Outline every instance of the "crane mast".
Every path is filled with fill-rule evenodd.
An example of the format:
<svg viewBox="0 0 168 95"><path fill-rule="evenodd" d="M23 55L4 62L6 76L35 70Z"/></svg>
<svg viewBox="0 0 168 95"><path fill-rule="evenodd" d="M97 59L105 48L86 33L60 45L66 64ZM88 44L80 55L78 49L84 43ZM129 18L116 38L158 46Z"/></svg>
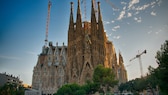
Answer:
<svg viewBox="0 0 168 95"><path fill-rule="evenodd" d="M84 17L86 21L87 18L87 9L86 0L82 0L81 3L84 3ZM111 5L113 9L120 9L118 8L109 0L105 0L107 3ZM96 0L93 0L93 3L95 11L97 14L96 4L96 2L95 4ZM97 18L97 15L96 16Z"/></svg>
<svg viewBox="0 0 168 95"><path fill-rule="evenodd" d="M80 2L84 4L84 17L86 21L87 19L87 7L86 0L83 0ZM96 7L95 0L93 0L94 7L95 11L96 13L97 11L95 8Z"/></svg>
<svg viewBox="0 0 168 95"><path fill-rule="evenodd" d="M110 4L113 9L119 9L109 0L104 0L109 4Z"/></svg>
<svg viewBox="0 0 168 95"><path fill-rule="evenodd" d="M51 2L52 1L48 0L48 13L47 17L46 28L45 41L45 46L47 46L48 42L48 32L49 28L48 30L49 26L50 18L50 14Z"/></svg>
<svg viewBox="0 0 168 95"><path fill-rule="evenodd" d="M145 50L141 53L138 52L138 53L134 58L130 59L130 62L137 58L139 59L140 68L141 76L142 78L143 76L143 70L142 65L141 56L142 54L146 54L148 52Z"/></svg>

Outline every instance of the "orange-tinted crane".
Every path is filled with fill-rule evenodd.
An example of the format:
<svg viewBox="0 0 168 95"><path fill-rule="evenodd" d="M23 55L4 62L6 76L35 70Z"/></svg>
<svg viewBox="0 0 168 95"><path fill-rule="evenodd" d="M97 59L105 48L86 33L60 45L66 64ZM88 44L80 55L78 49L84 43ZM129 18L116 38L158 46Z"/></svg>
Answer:
<svg viewBox="0 0 168 95"><path fill-rule="evenodd" d="M109 0L105 0L107 3L111 5L113 9L119 9Z"/></svg>
<svg viewBox="0 0 168 95"><path fill-rule="evenodd" d="M86 9L87 4L86 6L86 0L82 0L81 3L84 3L84 17L86 21L87 17L87 9L86 11L87 7ZM105 0L107 3L111 5L113 9L117 9L118 11L119 7L118 9L110 0ZM93 0L95 12L97 12L96 6L96 2L95 4L96 0ZM97 16L97 15L96 14L96 16Z"/></svg>
<svg viewBox="0 0 168 95"><path fill-rule="evenodd" d="M82 0L81 3L84 3L84 15L85 21L87 18L87 6L86 8L87 4L86 6L86 0ZM95 8L96 7L95 0L93 0L94 6L95 12L97 12L97 10Z"/></svg>
<svg viewBox="0 0 168 95"><path fill-rule="evenodd" d="M48 12L46 25L46 29L45 42L45 46L47 46L48 42L48 32L49 28L48 30L49 26L50 18L50 14L51 2L52 1L48 0Z"/></svg>
<svg viewBox="0 0 168 95"><path fill-rule="evenodd" d="M142 54L146 54L148 52L145 50L141 53L138 52L138 53L134 58L130 59L130 62L135 59L138 58L139 59L140 69L141 73L141 77L143 77L143 70L142 65L141 56Z"/></svg>

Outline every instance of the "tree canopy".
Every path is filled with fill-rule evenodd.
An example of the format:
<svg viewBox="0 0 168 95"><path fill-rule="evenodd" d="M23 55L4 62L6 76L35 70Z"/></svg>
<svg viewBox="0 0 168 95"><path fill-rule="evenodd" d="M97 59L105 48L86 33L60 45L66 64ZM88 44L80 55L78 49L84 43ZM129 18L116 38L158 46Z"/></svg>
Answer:
<svg viewBox="0 0 168 95"><path fill-rule="evenodd" d="M104 86L108 91L109 89L109 87L114 87L115 84L116 86L118 82L119 81L115 80L115 76L112 70L113 69L107 68L106 69L103 65L99 65L95 68L93 76L93 82L102 85L100 86Z"/></svg>
<svg viewBox="0 0 168 95"><path fill-rule="evenodd" d="M99 88L97 84L91 82L87 82L86 84L81 86L77 84L68 84L64 85L59 89L58 89L57 93L53 94L56 95L83 95L95 93L97 91L98 91Z"/></svg>
<svg viewBox="0 0 168 95"><path fill-rule="evenodd" d="M149 66L148 71L149 69L149 75L144 78L132 80L124 84L122 84L119 86L119 90L121 91L125 90L130 91L140 91L144 89L151 89L151 90L154 94L154 91L152 89L157 87L158 85L160 90L161 95L168 95L168 84L167 86L168 82L168 41L167 39L163 45L161 45L160 51L157 52L156 57L156 62L158 63L158 67L156 68L152 68L154 67Z"/></svg>
<svg viewBox="0 0 168 95"><path fill-rule="evenodd" d="M93 82L98 83L100 83L102 85L107 85L107 84L112 87L118 83L118 82L119 81L115 80L115 76L112 70L113 69L103 67L102 65L98 65L95 69L94 71L93 78Z"/></svg>
<svg viewBox="0 0 168 95"><path fill-rule="evenodd" d="M85 84L81 86L77 84L68 84L64 85L59 89L58 89L57 93L53 94L56 95L81 95L92 94L103 89L100 88L100 85L109 86L113 87L113 86L117 84L118 82L119 81L115 80L115 77L113 72L112 69L103 67L102 65L98 65L94 70L93 79L93 81L87 81L86 84Z"/></svg>
<svg viewBox="0 0 168 95"><path fill-rule="evenodd" d="M161 45L160 51L157 52L156 59L158 60L156 60L159 66L158 65L158 69L157 67L153 72L153 75L157 77L155 78L157 78L159 87L162 93L162 94L167 95L168 95L168 84L167 86L168 82L168 41L167 39L163 45Z"/></svg>
<svg viewBox="0 0 168 95"><path fill-rule="evenodd" d="M5 84L4 86L0 87L0 95L24 95L24 87L23 86L12 83L13 84L10 83Z"/></svg>

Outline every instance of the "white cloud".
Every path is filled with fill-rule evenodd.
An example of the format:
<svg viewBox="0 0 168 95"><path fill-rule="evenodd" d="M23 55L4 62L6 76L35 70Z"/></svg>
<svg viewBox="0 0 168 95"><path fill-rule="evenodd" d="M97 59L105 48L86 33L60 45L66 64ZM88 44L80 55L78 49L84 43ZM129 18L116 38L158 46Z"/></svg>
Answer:
<svg viewBox="0 0 168 95"><path fill-rule="evenodd" d="M139 13L139 11L136 11L134 15L140 14Z"/></svg>
<svg viewBox="0 0 168 95"><path fill-rule="evenodd" d="M151 8L154 8L156 3L157 2L151 2Z"/></svg>
<svg viewBox="0 0 168 95"><path fill-rule="evenodd" d="M117 30L113 28L112 31L116 31Z"/></svg>
<svg viewBox="0 0 168 95"><path fill-rule="evenodd" d="M119 20L123 19L126 12L123 10L122 12L121 10L119 17L116 19Z"/></svg>
<svg viewBox="0 0 168 95"><path fill-rule="evenodd" d="M117 31L118 28L119 30L120 26L118 24L116 27L115 25L112 29L112 31Z"/></svg>
<svg viewBox="0 0 168 95"><path fill-rule="evenodd" d="M137 18L138 17L134 17L134 20L139 23L143 21L142 20L141 17Z"/></svg>
<svg viewBox="0 0 168 95"><path fill-rule="evenodd" d="M128 25L131 23L127 22Z"/></svg>
<svg viewBox="0 0 168 95"><path fill-rule="evenodd" d="M156 16L156 13L152 11L151 14L152 16Z"/></svg>
<svg viewBox="0 0 168 95"><path fill-rule="evenodd" d="M151 34L152 32L153 31L149 31L148 34Z"/></svg>
<svg viewBox="0 0 168 95"><path fill-rule="evenodd" d="M111 33L108 35L111 36L113 34Z"/></svg>
<svg viewBox="0 0 168 95"><path fill-rule="evenodd" d="M159 2L157 4L160 6L162 2L162 0L156 0Z"/></svg>
<svg viewBox="0 0 168 95"><path fill-rule="evenodd" d="M120 39L122 37L118 36L113 36L114 39Z"/></svg>
<svg viewBox="0 0 168 95"><path fill-rule="evenodd" d="M113 28L118 29L121 27L118 25Z"/></svg>
<svg viewBox="0 0 168 95"><path fill-rule="evenodd" d="M159 32L155 32L156 35L160 33Z"/></svg>
<svg viewBox="0 0 168 95"><path fill-rule="evenodd" d="M106 24L110 24L110 22L108 21L103 21L105 25Z"/></svg>
<svg viewBox="0 0 168 95"><path fill-rule="evenodd" d="M134 20L138 20L138 18L136 17L134 17Z"/></svg>
<svg viewBox="0 0 168 95"><path fill-rule="evenodd" d="M129 3L128 9L129 8L130 9L133 5L139 3L139 0L131 0Z"/></svg>
<svg viewBox="0 0 168 95"><path fill-rule="evenodd" d="M125 2L121 2L122 5L126 5L128 3Z"/></svg>
<svg viewBox="0 0 168 95"><path fill-rule="evenodd" d="M123 10L126 10L126 6L125 7L124 5Z"/></svg>
<svg viewBox="0 0 168 95"><path fill-rule="evenodd" d="M133 15L129 12L128 11L127 17L131 17Z"/></svg>
<svg viewBox="0 0 168 95"><path fill-rule="evenodd" d="M154 1L150 3L152 4L150 5L155 5L157 3Z"/></svg>
<svg viewBox="0 0 168 95"><path fill-rule="evenodd" d="M114 23L116 21L112 20L111 23Z"/></svg>
<svg viewBox="0 0 168 95"><path fill-rule="evenodd" d="M150 4L146 4L142 6L139 6L135 9L138 11L140 11L144 10L150 6Z"/></svg>

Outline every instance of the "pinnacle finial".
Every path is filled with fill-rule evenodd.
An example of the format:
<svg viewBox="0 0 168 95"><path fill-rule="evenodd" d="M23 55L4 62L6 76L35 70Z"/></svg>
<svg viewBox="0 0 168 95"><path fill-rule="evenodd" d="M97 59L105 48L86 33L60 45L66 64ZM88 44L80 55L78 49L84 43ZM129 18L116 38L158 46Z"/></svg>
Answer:
<svg viewBox="0 0 168 95"><path fill-rule="evenodd" d="M102 19L100 9L100 2L99 1L97 2L98 6L98 10L99 20L102 21Z"/></svg>
<svg viewBox="0 0 168 95"><path fill-rule="evenodd" d="M73 10L73 2L70 2L71 6L71 13Z"/></svg>
<svg viewBox="0 0 168 95"><path fill-rule="evenodd" d="M94 8L95 7L94 4L95 4L94 0L92 0L92 7Z"/></svg>
<svg viewBox="0 0 168 95"><path fill-rule="evenodd" d="M78 0L78 7L80 7L80 0Z"/></svg>

